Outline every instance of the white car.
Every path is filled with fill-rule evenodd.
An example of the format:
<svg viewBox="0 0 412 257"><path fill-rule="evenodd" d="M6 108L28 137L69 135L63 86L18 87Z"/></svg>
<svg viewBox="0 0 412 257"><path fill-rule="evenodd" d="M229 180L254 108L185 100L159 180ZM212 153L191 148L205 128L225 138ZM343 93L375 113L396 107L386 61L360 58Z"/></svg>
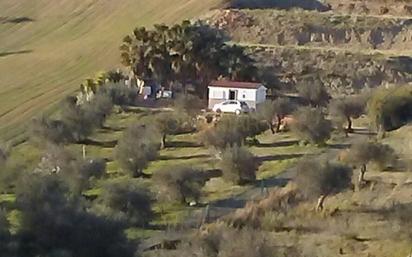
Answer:
<svg viewBox="0 0 412 257"><path fill-rule="evenodd" d="M242 113L246 113L250 111L249 107L246 102L242 101L233 100L229 100L215 105L214 106L212 110L218 113L223 112L230 113L234 113L238 115Z"/></svg>

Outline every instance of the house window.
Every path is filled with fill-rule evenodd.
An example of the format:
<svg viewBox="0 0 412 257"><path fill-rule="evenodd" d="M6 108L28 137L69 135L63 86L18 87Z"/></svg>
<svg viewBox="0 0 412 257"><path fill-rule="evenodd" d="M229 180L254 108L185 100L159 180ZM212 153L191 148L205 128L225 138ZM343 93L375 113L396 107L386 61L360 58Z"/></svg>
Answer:
<svg viewBox="0 0 412 257"><path fill-rule="evenodd" d="M222 90L214 90L212 94L212 97L216 99L223 99L224 97L223 98L224 94L224 91Z"/></svg>
<svg viewBox="0 0 412 257"><path fill-rule="evenodd" d="M244 100L246 98L246 94L244 94L242 96Z"/></svg>

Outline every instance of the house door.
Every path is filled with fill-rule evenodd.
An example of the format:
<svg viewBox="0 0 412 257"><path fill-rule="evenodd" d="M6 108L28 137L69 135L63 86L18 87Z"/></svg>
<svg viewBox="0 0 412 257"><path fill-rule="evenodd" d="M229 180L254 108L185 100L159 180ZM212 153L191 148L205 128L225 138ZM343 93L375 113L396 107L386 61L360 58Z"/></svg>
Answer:
<svg viewBox="0 0 412 257"><path fill-rule="evenodd" d="M229 93L229 100L236 100L236 91L232 90L230 90Z"/></svg>

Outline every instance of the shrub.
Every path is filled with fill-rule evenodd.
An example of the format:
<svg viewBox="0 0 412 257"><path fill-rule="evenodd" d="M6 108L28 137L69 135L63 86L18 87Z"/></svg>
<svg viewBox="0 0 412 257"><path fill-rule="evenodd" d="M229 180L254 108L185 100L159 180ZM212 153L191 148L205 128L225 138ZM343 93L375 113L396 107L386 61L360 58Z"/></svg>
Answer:
<svg viewBox="0 0 412 257"><path fill-rule="evenodd" d="M106 95L110 98L113 103L113 104L121 106L133 105L135 104L138 96L138 92L136 88L127 86L122 83L110 83L100 88L99 93L105 94Z"/></svg>
<svg viewBox="0 0 412 257"><path fill-rule="evenodd" d="M330 106L330 113L334 119L345 120L347 121L347 125L346 132L353 132L352 125L352 118L358 118L365 112L366 102L366 97L360 96L350 96L332 100Z"/></svg>
<svg viewBox="0 0 412 257"><path fill-rule="evenodd" d="M215 127L206 130L201 133L200 139L205 145L214 147L221 150L228 146L242 145L248 137L253 138L262 133L267 129L267 126L263 123L256 116L250 115L240 116L224 115L217 123Z"/></svg>
<svg viewBox="0 0 412 257"><path fill-rule="evenodd" d="M370 118L381 132L393 130L398 128L404 125L412 119L412 86L401 86L396 88L388 89L381 89L375 90L370 99L368 103L368 114Z"/></svg>
<svg viewBox="0 0 412 257"><path fill-rule="evenodd" d="M327 91L323 84L320 80L319 78L308 78L300 84L297 88L300 97L305 100L308 105L309 103L312 107L316 107L327 106L328 103L330 99L330 96Z"/></svg>
<svg viewBox="0 0 412 257"><path fill-rule="evenodd" d="M163 200L174 201L179 201L182 203L186 203L191 200L197 201L201 195L201 189L204 185L206 181L199 170L190 167L179 166L162 169L156 172L153 177L154 180L159 189L158 193L158 197Z"/></svg>
<svg viewBox="0 0 412 257"><path fill-rule="evenodd" d="M271 241L262 232L251 229L243 229L239 230L227 227L219 223L208 226L207 230L183 242L176 251L170 251L166 254L161 256L188 256L211 257L256 257L283 256L281 250L270 243Z"/></svg>
<svg viewBox="0 0 412 257"><path fill-rule="evenodd" d="M376 165L382 170L389 164L393 163L396 158L395 151L389 145L385 145L380 143L363 141L353 144L349 150L349 153L347 157L347 161L355 165L361 166L358 182L363 184L364 180L364 175L367 170L367 165L370 163L378 164Z"/></svg>
<svg viewBox="0 0 412 257"><path fill-rule="evenodd" d="M42 256L54 256L59 253L63 256L92 257L115 257L119 256L132 257L134 252L133 248L125 236L124 232L124 228L120 223L104 218L96 216L87 211L81 200L71 193L66 184L57 176L43 176L31 174L24 177L18 185L16 195L16 203L17 209L20 213L20 226L18 231L16 237L21 239L18 244L18 252L17 256L25 256L29 257Z"/></svg>
<svg viewBox="0 0 412 257"><path fill-rule="evenodd" d="M127 129L124 133L122 138L119 141L117 146L115 150L115 154L116 158L120 165L124 170L128 172L134 177L139 177L144 175L143 170L147 167L149 163L157 158L158 154L159 146L158 139L159 137L157 132L153 127L140 124L134 124Z"/></svg>
<svg viewBox="0 0 412 257"><path fill-rule="evenodd" d="M99 93L93 97L93 100L83 105L83 107L85 110L85 115L88 120L90 120L93 125L93 127L97 128L98 127L102 127L106 118L111 112L113 108L113 104L109 96Z"/></svg>
<svg viewBox="0 0 412 257"><path fill-rule="evenodd" d="M174 106L177 112L182 114L185 113L192 117L199 113L202 108L204 108L203 103L203 101L197 96L190 94L181 94L177 96L175 101L174 102Z"/></svg>
<svg viewBox="0 0 412 257"><path fill-rule="evenodd" d="M299 190L308 198L317 197L318 201L316 208L318 210L323 210L324 201L326 197L340 192L351 187L352 174L353 172L351 168L340 164L332 163L326 161L306 159L299 162L296 168L297 171L295 181Z"/></svg>
<svg viewBox="0 0 412 257"><path fill-rule="evenodd" d="M38 118L34 118L29 129L30 130L31 138L35 140L37 143L42 144L48 143L57 144L63 144L74 141L72 133L65 125L62 121L58 120L52 120L43 116Z"/></svg>
<svg viewBox="0 0 412 257"><path fill-rule="evenodd" d="M102 177L106 172L106 161L99 159L89 159L91 160L76 159L74 155L62 147L61 146L49 145L40 162L34 170L34 173L44 176L56 175L63 179L69 187L72 192L79 193L89 188L92 179L97 179Z"/></svg>
<svg viewBox="0 0 412 257"><path fill-rule="evenodd" d="M222 155L222 159L220 162L220 167L223 173L223 178L228 181L238 184L241 184L253 182L256 180L256 176L257 164L256 159L246 148L242 147L235 146L233 147L227 147L224 151Z"/></svg>
<svg viewBox="0 0 412 257"><path fill-rule="evenodd" d="M297 110L293 115L295 120L291 125L292 131L298 135L302 140L307 141L314 144L323 144L331 137L332 126L329 120L325 119L324 115L320 109L315 109L308 107L302 107Z"/></svg>
<svg viewBox="0 0 412 257"><path fill-rule="evenodd" d="M111 219L120 221L121 222L126 222L133 226L145 226L149 223L153 216L153 213L151 207L151 198L150 193L148 190L132 181L124 180L120 181L105 183L102 194L97 198L98 204L96 209L100 213L107 216Z"/></svg>
<svg viewBox="0 0 412 257"><path fill-rule="evenodd" d="M295 105L287 98L278 98L273 101L267 101L261 105L258 109L259 114L267 123L273 134L280 131L280 127L282 119L286 116L292 113L295 109ZM276 128L274 127L276 122Z"/></svg>
<svg viewBox="0 0 412 257"><path fill-rule="evenodd" d="M168 135L172 135L177 134L183 132L187 129L188 119L188 117L183 113L179 113L176 111L172 112L164 112L156 116L155 120L156 124L156 127L159 131L161 135L161 148L165 148L167 143L166 140Z"/></svg>

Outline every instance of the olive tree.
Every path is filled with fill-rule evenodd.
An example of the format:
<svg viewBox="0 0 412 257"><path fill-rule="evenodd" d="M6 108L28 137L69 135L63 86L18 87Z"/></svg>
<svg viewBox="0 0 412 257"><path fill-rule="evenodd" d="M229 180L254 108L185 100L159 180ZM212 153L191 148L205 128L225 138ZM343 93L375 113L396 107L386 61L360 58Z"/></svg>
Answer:
<svg viewBox="0 0 412 257"><path fill-rule="evenodd" d="M147 225L153 217L153 212L151 208L151 196L149 190L133 181L127 180L119 180L121 181L109 182L104 185L102 193L97 199L98 203L94 210L99 214L102 214L112 219L122 222L126 222L130 225L143 227Z"/></svg>
<svg viewBox="0 0 412 257"><path fill-rule="evenodd" d="M66 184L57 175L50 175L46 176L38 174L31 174L23 177L16 188L16 207L20 214L19 218L20 226L16 233L19 239L17 256L37 257L38 256L65 256L88 257L117 257L119 256L130 257L134 256L134 248L127 239L124 232L125 227L118 222L97 216L88 211L81 198L71 192Z"/></svg>
<svg viewBox="0 0 412 257"><path fill-rule="evenodd" d="M393 162L396 158L394 149L387 145L376 142L361 141L352 145L348 152L347 161L355 165L360 166L360 171L358 181L359 185L364 182L364 176L367 170L367 164L372 163L377 164L380 169L383 169L387 165Z"/></svg>
<svg viewBox="0 0 412 257"><path fill-rule="evenodd" d="M331 121L327 120L321 110L308 107L300 107L293 115L294 121L291 125L292 131L303 140L315 144L323 144L329 139L331 135L332 127Z"/></svg>
<svg viewBox="0 0 412 257"><path fill-rule="evenodd" d="M340 192L351 187L352 175L353 171L350 167L335 163L331 163L323 160L306 159L299 162L296 168L296 176L294 180L301 192L308 198L317 198L316 210L320 211L323 210L324 204L326 197Z"/></svg>
<svg viewBox="0 0 412 257"><path fill-rule="evenodd" d="M176 111L172 111L174 112L163 112L156 116L155 119L156 127L160 133L161 140L161 147L162 149L166 147L167 142L166 142L168 134L169 135L173 135L184 131L187 127L185 129L185 125L189 124L188 118L186 114L184 113L179 113Z"/></svg>
<svg viewBox="0 0 412 257"><path fill-rule="evenodd" d="M220 162L220 168L223 174L223 178L228 181L238 184L243 184L253 182L256 180L256 171L258 167L256 158L246 148L237 146L227 147L224 151L222 155Z"/></svg>
<svg viewBox="0 0 412 257"><path fill-rule="evenodd" d="M347 124L346 131L352 134L353 130L352 125L352 120L360 117L365 111L366 105L366 101L365 97L359 96L348 96L342 98L334 99L330 104L330 114L336 119L342 120L346 120Z"/></svg>
<svg viewBox="0 0 412 257"><path fill-rule="evenodd" d="M93 180L98 179L105 175L106 171L106 162L101 159L91 159L85 160L77 158L75 155L60 145L49 145L42 156L41 160L35 168L33 173L45 176L55 175L64 180L72 192L76 193L80 193L90 188Z"/></svg>
<svg viewBox="0 0 412 257"><path fill-rule="evenodd" d="M223 150L226 146L242 145L248 137L255 139L257 135L263 133L268 127L263 123L257 117L253 115L235 116L228 115L221 118L214 127L206 130L201 133L200 139L205 145L213 147L219 150Z"/></svg>
<svg viewBox="0 0 412 257"><path fill-rule="evenodd" d="M330 99L330 96L325 87L319 79L313 79L300 84L297 88L300 97L308 104L309 104L313 107L320 107L327 106L328 103Z"/></svg>
<svg viewBox="0 0 412 257"><path fill-rule="evenodd" d="M154 127L136 123L132 125L126 130L116 146L115 153L116 158L122 168L130 173L134 177L139 177L144 175L143 170L147 167L149 163L157 158L159 148L158 137L159 139L158 133Z"/></svg>
<svg viewBox="0 0 412 257"><path fill-rule="evenodd" d="M165 168L154 173L153 178L156 185L158 189L158 198L162 200L173 201L178 201L185 204L192 200L196 201L200 198L201 194L201 190L204 185L206 181L202 175L201 171L191 167L181 166L174 166Z"/></svg>
<svg viewBox="0 0 412 257"><path fill-rule="evenodd" d="M258 109L260 115L267 123L272 133L272 134L279 133L281 124L283 118L292 113L296 109L294 104L288 98L282 97L277 99L273 101L267 101L262 104ZM276 128L275 126L276 123Z"/></svg>

